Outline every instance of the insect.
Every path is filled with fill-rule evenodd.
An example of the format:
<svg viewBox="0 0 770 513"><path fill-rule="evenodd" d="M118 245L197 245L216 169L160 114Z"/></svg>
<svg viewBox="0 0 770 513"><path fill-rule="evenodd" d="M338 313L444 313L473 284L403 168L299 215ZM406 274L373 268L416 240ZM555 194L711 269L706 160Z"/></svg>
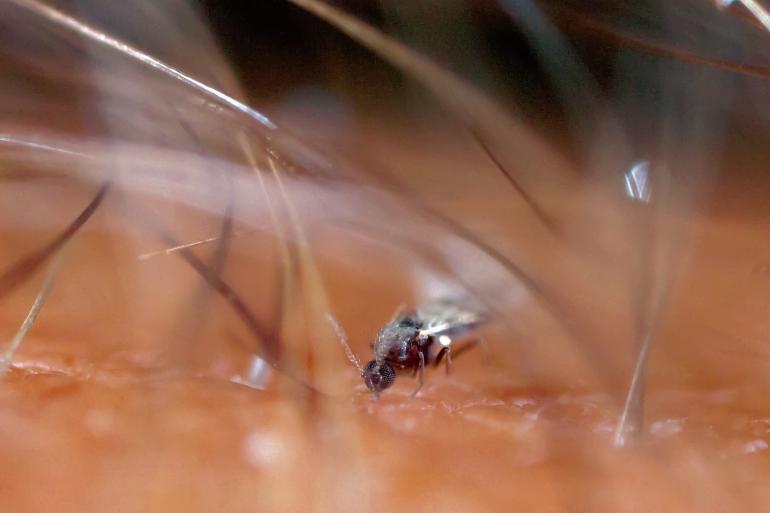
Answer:
<svg viewBox="0 0 770 513"><path fill-rule="evenodd" d="M418 375L419 383L412 396L416 395L423 386L425 366L432 364L437 367L445 357L446 372L449 373L453 353L456 356L483 341L478 337L453 352L452 345L455 340L467 338L482 324L486 321L487 316L477 310L465 308L458 301L442 300L416 310L399 309L393 317L379 332L372 346L374 358L363 369L362 376L366 385L372 392L375 398L394 383L397 372L409 370Z"/></svg>

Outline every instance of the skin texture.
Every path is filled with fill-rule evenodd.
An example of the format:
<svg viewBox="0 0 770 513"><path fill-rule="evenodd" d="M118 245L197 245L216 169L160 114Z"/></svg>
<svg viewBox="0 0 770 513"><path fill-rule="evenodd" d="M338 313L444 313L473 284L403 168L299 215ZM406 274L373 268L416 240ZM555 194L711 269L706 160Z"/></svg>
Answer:
<svg viewBox="0 0 770 513"><path fill-rule="evenodd" d="M770 247L767 237L770 221L762 206L770 182L752 167L714 182L712 191L686 212L666 212L663 225L685 226L688 243L678 245L677 272L650 359L644 429L637 445L619 450L611 443L633 363L633 304L622 229L598 235L586 258L546 237L536 223L509 221L528 217L526 209L491 173L471 178L454 170L488 167L482 156L445 135L368 134L364 129L348 142L354 147L367 137L415 187L445 177L432 193L457 219L472 211L491 212L473 227L481 235L498 229L497 240L555 293L553 302L584 337L578 343L540 300L529 294L484 329L491 354L473 350L454 362L451 376L429 368L421 395L409 399L416 383L404 374L374 402L334 338L322 338L320 324L290 305L286 313L295 321L284 331L289 372L263 372L259 388L246 387L254 342L225 302L176 256L162 256L138 263L136 256L164 244L122 218L113 195L73 246L50 301L0 386L0 488L5 509L18 512L315 511L536 511L540 512L667 511L761 511L770 500L764 481L770 470L770 402L766 384ZM311 239L334 312L349 334L353 350L364 361L370 358L369 343L400 303L419 300L420 292L410 268L385 250L364 248L334 230ZM94 187L44 182L2 189L4 267L54 233L55 225L25 230L21 221L51 219L53 207L64 223L86 203ZM234 238L224 274L262 320L270 319L276 283L274 239L265 234ZM11 337L35 294L40 275L3 301L0 317L4 337ZM186 209L173 225L178 240L191 240L216 231L221 219ZM21 204L48 197L58 191L57 206L21 214ZM213 248L201 247L195 253L209 263ZM465 186L463 197L441 194ZM579 225L571 240L582 240Z"/></svg>
<svg viewBox="0 0 770 513"><path fill-rule="evenodd" d="M56 2L56 6L235 98L248 98L280 126L274 132L139 60L94 32L76 33L18 2L0 2L0 133L54 146L20 146L0 139L0 275L62 234L107 182L110 192L67 246L48 299L0 384L0 505L7 512L485 512L762 512L770 502L770 396L768 386L770 315L770 177L767 172L765 31L706 2L573 2L537 2L569 44L565 47L546 24L526 26L525 2L456 3L382 2L373 22L427 57L416 59L393 45L352 40L287 3L261 2L210 2L229 14L220 22L226 37L242 26L243 42L221 47L185 2ZM373 359L371 343L399 305L417 309L436 296L467 293L490 308L489 321L478 330L488 344L454 359L451 375L428 368L423 389L412 399L415 382L404 374L374 402L354 364ZM10 287L0 279L0 344L12 340L44 282L51 259ZM627 447L612 446L639 346L648 332L652 341L645 376L643 422ZM630 166L647 162L653 185L650 204L628 198L623 177ZM332 313L349 338L349 356L324 315ZM242 92L223 53L241 67ZM169 246L198 241L202 244L168 255ZM406 73L373 56L367 44ZM366 11L366 2L352 2L351 12Z"/></svg>

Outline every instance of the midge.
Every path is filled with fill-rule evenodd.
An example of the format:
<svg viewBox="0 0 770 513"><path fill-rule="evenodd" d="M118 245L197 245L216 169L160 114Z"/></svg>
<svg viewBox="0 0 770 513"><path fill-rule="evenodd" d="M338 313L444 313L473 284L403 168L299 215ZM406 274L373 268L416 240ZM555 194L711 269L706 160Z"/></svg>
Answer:
<svg viewBox="0 0 770 513"><path fill-rule="evenodd" d="M444 358L448 375L450 369L452 356L458 356L483 340L473 336L474 331L487 320L487 316L476 310L465 308L461 303L448 300L442 300L415 310L400 308L389 322L380 330L372 346L374 358L362 369L362 377L367 387L372 391L374 398L394 383L397 371L410 371L418 375L419 383L412 396L416 395L422 387L424 380L423 373L426 365L438 366ZM462 339L468 340L466 344L453 350L453 342Z"/></svg>

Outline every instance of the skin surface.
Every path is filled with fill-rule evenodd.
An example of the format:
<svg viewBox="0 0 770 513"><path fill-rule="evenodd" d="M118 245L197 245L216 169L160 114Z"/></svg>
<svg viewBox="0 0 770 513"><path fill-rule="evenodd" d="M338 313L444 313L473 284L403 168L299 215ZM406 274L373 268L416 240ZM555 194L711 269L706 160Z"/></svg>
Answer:
<svg viewBox="0 0 770 513"><path fill-rule="evenodd" d="M683 227L675 265L677 270L650 358L643 432L635 447L613 448L611 442L634 361L633 306L624 229L597 234L586 258L549 237L493 171L471 177L458 171L490 166L481 153L442 134L414 136L377 127L335 144L356 147L365 141L416 188L433 183L431 197L456 218L469 220L478 234L488 233L555 293L554 302L583 336L577 343L542 301L529 293L484 329L491 354L473 351L454 361L452 375L429 369L420 396L410 399L415 382L403 375L374 402L340 347L299 303L286 307L293 322L283 329L291 372L261 372L258 388L246 387L254 342L227 304L174 255L139 262L136 256L164 245L122 217L114 194L72 246L52 296L0 386L0 495L7 512L388 511L689 512L762 511L770 501L766 478L770 469L770 396L767 385L770 296L770 218L766 209L770 180L753 166L723 177L688 210L665 212L662 224ZM407 260L332 230L310 237L332 307L360 360L370 360L370 341L400 303L420 301L421 291ZM82 209L93 188L53 181L2 188L2 265L6 267ZM270 320L279 254L269 233L234 237L224 274L262 320ZM3 338L11 338L35 295L41 274L1 302L0 316ZM186 242L216 232L221 219L191 210L172 210L176 238ZM23 212L23 204L43 204L56 192L57 204ZM744 155L730 155L724 167L750 162ZM576 226L570 240L581 242L588 227ZM214 250L206 245L194 251L208 262ZM564 191L563 206L559 214L570 214L570 199ZM315 382L320 392L297 381ZM44 224L55 213L60 221Z"/></svg>
<svg viewBox="0 0 770 513"><path fill-rule="evenodd" d="M344 34L287 2L202 2L223 36L219 44L186 2L57 2L55 6L218 89L250 101L279 125L272 133L208 96L100 42L50 20L21 0L0 5L0 347L13 338L44 282L50 259L10 287L5 272L61 234L107 181L112 184L101 205L66 247L50 295L0 384L0 506L9 513L300 512L766 512L770 499L770 350L770 175L767 171L766 33L745 13L739 18L706 2L538 2L568 47L544 24L528 26L517 2L373 2L340 2L427 57L414 63L397 50L403 73ZM373 357L370 344L401 304L414 309L441 295L467 294L489 306L490 319L479 331L488 347L455 358L451 374L428 368L420 395L410 398L416 382L403 374L374 402L324 314L332 313L349 337L351 354L365 363ZM645 375L643 422L627 447L613 447L614 435L644 333L652 339ZM628 198L624 176L636 164L651 171L650 203ZM459 95L453 76L429 71L442 64L467 82ZM9 135L52 146L21 146L4 138ZM165 255L170 246L196 242L196 246ZM501 121L507 113L520 123L515 130Z"/></svg>

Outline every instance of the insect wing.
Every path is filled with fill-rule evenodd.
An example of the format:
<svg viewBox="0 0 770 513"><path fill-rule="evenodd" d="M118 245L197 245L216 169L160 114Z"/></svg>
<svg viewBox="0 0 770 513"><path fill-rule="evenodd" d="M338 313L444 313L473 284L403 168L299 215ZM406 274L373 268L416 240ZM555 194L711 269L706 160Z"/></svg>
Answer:
<svg viewBox="0 0 770 513"><path fill-rule="evenodd" d="M417 315L423 324L419 334L426 336L443 336L456 337L461 336L473 330L485 321L486 316L477 309L473 309L463 306L460 302L440 301L429 305L417 311Z"/></svg>

